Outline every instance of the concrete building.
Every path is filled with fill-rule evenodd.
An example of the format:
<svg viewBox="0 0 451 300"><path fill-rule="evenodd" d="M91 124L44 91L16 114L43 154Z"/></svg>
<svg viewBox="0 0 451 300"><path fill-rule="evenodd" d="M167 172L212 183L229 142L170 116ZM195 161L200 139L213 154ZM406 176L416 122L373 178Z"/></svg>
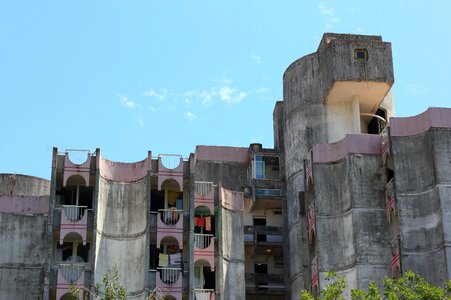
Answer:
<svg viewBox="0 0 451 300"><path fill-rule="evenodd" d="M335 271L346 276L350 288L365 288L370 280L380 281L386 276L398 276L403 270L412 269L439 285L451 276L451 108L432 108L420 115L409 118L394 118L391 88L394 82L391 45L377 36L325 34L317 51L292 63L283 75L284 99L276 103L274 111L274 148L267 149L256 143L248 147L198 146L188 158L177 155L153 155L149 150L143 160L135 163L112 162L101 155L101 151L68 150L60 152L54 147L50 181L22 175L0 174L0 299L67 299L70 284L90 289L117 265L129 299L144 299L155 287L169 299L298 299L301 289L317 291L325 285L325 271Z"/></svg>

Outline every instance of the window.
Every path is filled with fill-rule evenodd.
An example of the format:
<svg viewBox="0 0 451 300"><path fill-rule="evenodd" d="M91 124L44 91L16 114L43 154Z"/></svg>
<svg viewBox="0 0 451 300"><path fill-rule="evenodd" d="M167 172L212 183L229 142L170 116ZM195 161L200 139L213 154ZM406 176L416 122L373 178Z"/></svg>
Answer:
<svg viewBox="0 0 451 300"><path fill-rule="evenodd" d="M354 58L357 60L368 60L368 53L367 49L355 49L354 52Z"/></svg>
<svg viewBox="0 0 451 300"><path fill-rule="evenodd" d="M256 188L255 191L256 196L265 197L279 197L281 196L281 192L280 189L268 189Z"/></svg>
<svg viewBox="0 0 451 300"><path fill-rule="evenodd" d="M279 156L269 156L255 155L254 160L254 179L261 179L278 180L280 179L279 170Z"/></svg>

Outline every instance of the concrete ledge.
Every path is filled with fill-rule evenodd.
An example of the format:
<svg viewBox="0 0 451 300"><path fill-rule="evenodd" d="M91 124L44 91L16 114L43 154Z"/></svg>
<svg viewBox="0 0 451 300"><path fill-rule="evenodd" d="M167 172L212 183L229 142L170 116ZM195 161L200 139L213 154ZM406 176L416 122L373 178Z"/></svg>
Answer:
<svg viewBox="0 0 451 300"><path fill-rule="evenodd" d="M330 163L340 161L350 154L360 154L381 155L381 135L357 134L347 134L345 138L337 142L329 144L317 144L313 146L313 163Z"/></svg>
<svg viewBox="0 0 451 300"><path fill-rule="evenodd" d="M120 182L132 182L137 181L147 176L147 172L151 170L151 152L149 151L147 156L144 160L133 163L115 162L106 159L100 156L99 163L99 171L101 176L106 179L111 181Z"/></svg>
<svg viewBox="0 0 451 300"><path fill-rule="evenodd" d="M25 215L30 214L43 214L47 215L49 208L49 196L26 196L8 195L0 196L0 213L6 213L21 214Z"/></svg>
<svg viewBox="0 0 451 300"><path fill-rule="evenodd" d="M430 108L422 113L418 115L410 117L394 117L390 118L390 134L393 138L393 136L410 136L420 134L426 131L431 127L442 128L451 128L451 108Z"/></svg>

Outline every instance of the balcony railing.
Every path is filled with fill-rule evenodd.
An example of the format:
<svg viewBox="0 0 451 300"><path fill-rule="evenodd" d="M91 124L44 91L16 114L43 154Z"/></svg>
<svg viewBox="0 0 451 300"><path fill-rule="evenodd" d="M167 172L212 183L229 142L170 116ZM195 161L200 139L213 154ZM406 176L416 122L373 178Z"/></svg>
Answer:
<svg viewBox="0 0 451 300"><path fill-rule="evenodd" d="M84 210L87 209L87 206L67 205L62 205L64 214L69 221L75 222L79 220L83 217Z"/></svg>
<svg viewBox="0 0 451 300"><path fill-rule="evenodd" d="M204 249L209 247L211 243L211 241L214 236L210 234L194 234L194 236L195 246L200 249Z"/></svg>
<svg viewBox="0 0 451 300"><path fill-rule="evenodd" d="M179 221L181 219L181 215L183 212L182 210L172 209L160 209L159 211L161 220L164 224L169 225L176 225Z"/></svg>
<svg viewBox="0 0 451 300"><path fill-rule="evenodd" d="M195 193L199 196L203 197L209 195L213 188L213 182L207 182L199 181L195 181Z"/></svg>
<svg viewBox="0 0 451 300"><path fill-rule="evenodd" d="M66 264L60 264L59 267L61 273L64 278L65 279L69 282L76 282L80 277L84 269L84 265Z"/></svg>
<svg viewBox="0 0 451 300"><path fill-rule="evenodd" d="M183 160L181 155L171 154L162 154L158 155L158 157L161 162L162 165L167 169L176 169L180 164L182 160Z"/></svg>
<svg viewBox="0 0 451 300"><path fill-rule="evenodd" d="M212 289L193 289L193 293L194 297L195 300L213 300L214 298L214 290Z"/></svg>
<svg viewBox="0 0 451 300"><path fill-rule="evenodd" d="M246 286L246 292L251 293L266 293L277 294L284 293L284 282L282 274L261 274L255 273L251 274L246 272L245 276Z"/></svg>
<svg viewBox="0 0 451 300"><path fill-rule="evenodd" d="M176 284L179 279L181 268L158 268L158 269L160 276L161 281L169 285Z"/></svg>
<svg viewBox="0 0 451 300"><path fill-rule="evenodd" d="M255 243L261 242L273 244L283 244L283 238L282 227L272 226L268 226L256 225L254 226L244 226L244 238L245 242L250 242Z"/></svg>
<svg viewBox="0 0 451 300"><path fill-rule="evenodd" d="M280 197L281 195L281 190L279 189L270 189L256 188L255 191L256 196L263 197Z"/></svg>
<svg viewBox="0 0 451 300"><path fill-rule="evenodd" d="M391 248L391 265L392 277L396 278L397 276L401 274L402 270L401 263L401 247L400 238L401 237L397 236L390 242Z"/></svg>

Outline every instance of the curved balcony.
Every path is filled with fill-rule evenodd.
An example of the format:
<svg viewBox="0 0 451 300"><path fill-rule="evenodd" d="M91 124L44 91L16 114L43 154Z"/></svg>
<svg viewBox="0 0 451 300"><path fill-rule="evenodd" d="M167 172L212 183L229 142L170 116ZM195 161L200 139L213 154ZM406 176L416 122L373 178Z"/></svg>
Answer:
<svg viewBox="0 0 451 300"><path fill-rule="evenodd" d="M401 262L401 250L400 237L398 236L391 241L391 266L392 278L396 278L400 275L402 271Z"/></svg>
<svg viewBox="0 0 451 300"><path fill-rule="evenodd" d="M70 264L60 264L57 277L57 293L56 298L57 300L61 299L64 295L68 293L70 289L70 286L74 286L81 287L84 285L84 265ZM80 299L84 298L83 297L82 293L80 293Z"/></svg>
<svg viewBox="0 0 451 300"><path fill-rule="evenodd" d="M65 236L69 233L74 232L79 234L82 238L83 244L86 245L87 237L87 206L67 205L63 205L62 208L61 220L60 231L60 244L62 244Z"/></svg>
<svg viewBox="0 0 451 300"><path fill-rule="evenodd" d="M178 288L182 289L182 283L181 268L163 267L159 267L157 270L158 274L156 278L156 286L159 287L164 287L168 288L169 287Z"/></svg>
<svg viewBox="0 0 451 300"><path fill-rule="evenodd" d="M159 212L159 221L161 221L164 225L169 226L176 226L183 217L183 210L171 209L160 209Z"/></svg>
<svg viewBox="0 0 451 300"><path fill-rule="evenodd" d="M195 184L195 193L194 198L195 206L206 206L211 212L214 211L214 189L213 182L208 182L196 181Z"/></svg>
<svg viewBox="0 0 451 300"><path fill-rule="evenodd" d="M210 234L194 234L194 254L195 260L196 262L202 260L206 260L213 269L215 264L214 261L215 257L214 256L214 236Z"/></svg>
<svg viewBox="0 0 451 300"><path fill-rule="evenodd" d="M308 235L311 246L312 245L314 244L316 232L316 218L314 202L311 202L309 206L308 217Z"/></svg>
<svg viewBox="0 0 451 300"><path fill-rule="evenodd" d="M158 190L161 190L162 185L165 180L171 179L175 180L179 185L181 191L183 191L183 159L181 155L167 154L159 154L158 157Z"/></svg>
<svg viewBox="0 0 451 300"><path fill-rule="evenodd" d="M193 289L193 295L195 300L214 300L215 298L215 291L212 289Z"/></svg>
<svg viewBox="0 0 451 300"><path fill-rule="evenodd" d="M319 290L319 271L318 260L318 256L314 256L316 257L312 260L311 268L312 280L311 286L312 292L315 296Z"/></svg>
<svg viewBox="0 0 451 300"><path fill-rule="evenodd" d="M68 180L71 176L77 175L82 177L84 181L84 185L88 186L89 184L90 171L91 159L92 155L89 150L84 150L72 149L70 150L66 150L64 154L64 167L63 184L65 187Z"/></svg>

